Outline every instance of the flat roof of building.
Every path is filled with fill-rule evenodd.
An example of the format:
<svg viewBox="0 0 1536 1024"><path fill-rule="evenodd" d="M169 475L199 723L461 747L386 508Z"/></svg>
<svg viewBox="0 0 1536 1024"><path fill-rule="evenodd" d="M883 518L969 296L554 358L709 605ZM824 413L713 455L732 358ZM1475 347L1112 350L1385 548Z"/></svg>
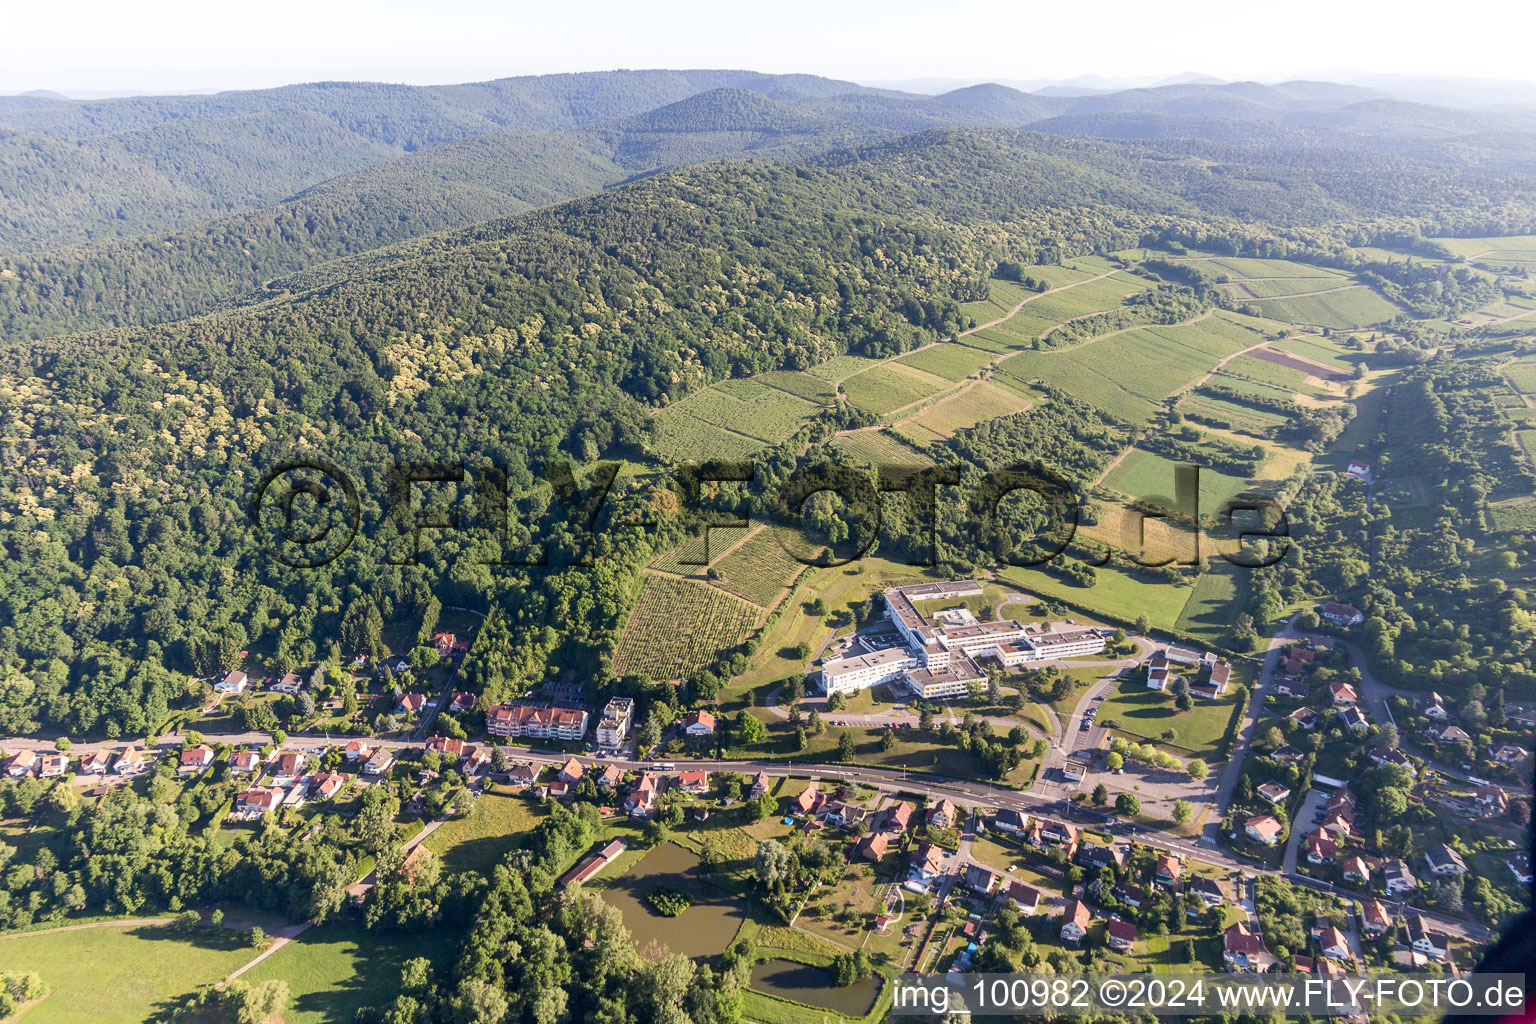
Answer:
<svg viewBox="0 0 1536 1024"><path fill-rule="evenodd" d="M984 678L984 674L972 659L966 654L958 652L949 666L937 669L922 668L909 671L908 680L915 685L923 687L945 683L968 682Z"/></svg>
<svg viewBox="0 0 1536 1024"><path fill-rule="evenodd" d="M822 669L824 676L836 677L860 670L902 662L910 662L914 660L908 651L900 647L892 647L887 649L847 658L842 658L824 662Z"/></svg>

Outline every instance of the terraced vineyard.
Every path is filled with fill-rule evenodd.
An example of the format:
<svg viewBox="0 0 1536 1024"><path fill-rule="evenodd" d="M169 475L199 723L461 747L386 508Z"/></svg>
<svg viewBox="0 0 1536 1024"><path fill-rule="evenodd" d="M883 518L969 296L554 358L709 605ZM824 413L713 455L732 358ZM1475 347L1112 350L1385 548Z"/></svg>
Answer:
<svg viewBox="0 0 1536 1024"><path fill-rule="evenodd" d="M716 587L688 580L646 573L640 596L614 652L613 670L619 677L640 672L658 680L683 679L716 661L724 651L746 640L763 615L760 608Z"/></svg>
<svg viewBox="0 0 1536 1024"><path fill-rule="evenodd" d="M938 394L954 386L953 382L927 372L894 361L868 369L844 381L841 389L855 405L877 415L883 415Z"/></svg>
<svg viewBox="0 0 1536 1024"><path fill-rule="evenodd" d="M657 453L674 460L736 457L787 439L803 424L821 412L824 403L813 402L757 379L734 379L712 386L657 414Z"/></svg>
<svg viewBox="0 0 1536 1024"><path fill-rule="evenodd" d="M1222 311L1188 324L1139 328L1062 351L1022 352L1001 363L998 371L1027 384L1038 380L1136 425L1147 421L1167 397L1209 372L1221 359L1265 340L1266 332L1274 326L1262 320Z"/></svg>
<svg viewBox="0 0 1536 1024"><path fill-rule="evenodd" d="M1026 304L1012 319L967 336L964 340L965 344L1000 353L1033 347L1039 337L1051 328L1074 318L1117 308L1131 295L1153 287L1150 281L1122 272L1098 281L1084 275L1082 282L1060 291L1042 295Z"/></svg>
<svg viewBox="0 0 1536 1024"><path fill-rule="evenodd" d="M942 343L918 351L897 360L899 364L918 369L950 381L958 381L976 374L979 369L989 364L996 356L957 343Z"/></svg>
<svg viewBox="0 0 1536 1024"><path fill-rule="evenodd" d="M934 461L886 430L874 430L845 434L834 441L834 447L855 459L873 465L932 465Z"/></svg>
<svg viewBox="0 0 1536 1024"><path fill-rule="evenodd" d="M899 424L894 429L900 434L925 443L950 438L957 431L997 417L1016 414L1030 407L1031 402L1019 395L986 381L981 381L961 393L939 402L921 411L918 415Z"/></svg>
<svg viewBox="0 0 1536 1024"><path fill-rule="evenodd" d="M1353 329L1389 321L1402 314L1399 309L1368 288L1361 286L1307 296L1252 300L1265 316L1279 321L1338 329Z"/></svg>
<svg viewBox="0 0 1536 1024"><path fill-rule="evenodd" d="M771 528L762 528L713 566L722 577L712 584L760 607L771 608L777 604L786 587L805 569L804 565L790 556L776 538Z"/></svg>

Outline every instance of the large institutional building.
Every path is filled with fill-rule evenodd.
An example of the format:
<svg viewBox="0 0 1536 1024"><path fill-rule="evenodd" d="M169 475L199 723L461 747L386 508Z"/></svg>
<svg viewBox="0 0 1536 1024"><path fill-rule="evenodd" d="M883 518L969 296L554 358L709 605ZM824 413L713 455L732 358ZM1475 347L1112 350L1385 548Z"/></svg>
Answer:
<svg viewBox="0 0 1536 1024"><path fill-rule="evenodd" d="M966 694L971 684L985 679L976 659L990 657L1009 667L1027 662L1095 653L1105 647L1105 632L1092 629L1052 632L1037 626L1026 627L1013 620L979 622L965 610L941 612L934 622L917 609L917 602L978 596L984 591L978 582L969 580L891 588L884 592L887 616L895 625L907 645L823 662L822 683L824 693L852 692L887 682L904 680L913 693L925 700Z"/></svg>

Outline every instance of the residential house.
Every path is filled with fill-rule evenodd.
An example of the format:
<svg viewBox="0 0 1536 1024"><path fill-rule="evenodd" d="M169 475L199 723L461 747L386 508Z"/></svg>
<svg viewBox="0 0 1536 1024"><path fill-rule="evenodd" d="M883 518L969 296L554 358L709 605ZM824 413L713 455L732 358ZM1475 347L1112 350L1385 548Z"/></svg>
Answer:
<svg viewBox="0 0 1536 1024"><path fill-rule="evenodd" d="M1409 946L1415 951L1438 961L1446 961L1450 951L1450 939L1444 932L1434 929L1422 915L1415 911L1410 911L1405 916L1406 933Z"/></svg>
<svg viewBox="0 0 1536 1024"><path fill-rule="evenodd" d="M950 829L956 822L957 809L955 804L947 798L942 798L935 804L928 809L927 820L929 826L941 829Z"/></svg>
<svg viewBox="0 0 1536 1024"><path fill-rule="evenodd" d="M1176 887L1182 875L1182 865L1178 859L1168 854L1160 854L1156 861L1154 871L1154 880L1156 884L1166 887Z"/></svg>
<svg viewBox="0 0 1536 1024"><path fill-rule="evenodd" d="M1417 703L1420 712L1426 717L1439 720L1443 720L1449 717L1449 711L1441 695L1436 692L1432 692L1426 697L1420 698Z"/></svg>
<svg viewBox="0 0 1536 1024"><path fill-rule="evenodd" d="M879 832L869 834L862 838L855 848L855 854L867 860L877 862L887 853L892 837L890 833Z"/></svg>
<svg viewBox="0 0 1536 1024"><path fill-rule="evenodd" d="M1394 925L1394 920L1390 912L1384 904L1378 900L1370 899L1363 902L1361 919L1363 929L1367 936L1376 937L1391 929Z"/></svg>
<svg viewBox="0 0 1536 1024"><path fill-rule="evenodd" d="M596 739L599 745L608 748L621 747L625 742L633 723L634 711L634 700L626 697L614 697L608 701L603 710L597 726Z"/></svg>
<svg viewBox="0 0 1536 1024"><path fill-rule="evenodd" d="M1357 854L1348 857L1343 861L1341 866L1342 876L1347 880L1351 880L1367 886L1371 880L1372 871L1369 862L1363 857Z"/></svg>
<svg viewBox="0 0 1536 1024"><path fill-rule="evenodd" d="M709 772L701 770L682 771L678 777L679 789L684 793L692 795L703 795L707 793L709 782Z"/></svg>
<svg viewBox="0 0 1536 1024"><path fill-rule="evenodd" d="M1260 937L1250 932L1244 923L1239 922L1232 925L1223 932L1223 959L1229 971L1264 973L1276 959L1266 950Z"/></svg>
<svg viewBox="0 0 1536 1024"><path fill-rule="evenodd" d="M524 737L536 739L580 740L585 736L589 715L584 708L520 703L504 703L488 709L486 729L489 735L504 737Z"/></svg>
<svg viewBox="0 0 1536 1024"><path fill-rule="evenodd" d="M1528 756L1528 752L1522 747L1509 744L1505 744L1490 748L1490 756L1497 763L1508 765L1519 764Z"/></svg>
<svg viewBox="0 0 1536 1024"><path fill-rule="evenodd" d="M1031 915L1038 909L1044 897L1039 889L1019 881L1011 881L1005 891L1006 897L1012 901L1022 914Z"/></svg>
<svg viewBox="0 0 1536 1024"><path fill-rule="evenodd" d="M1428 848L1425 853L1425 861L1432 875L1444 877L1450 875L1461 876L1467 872L1467 865L1459 853L1444 843L1439 843Z"/></svg>
<svg viewBox="0 0 1536 1024"><path fill-rule="evenodd" d="M1353 705L1343 708L1340 718L1344 727L1356 734L1367 732L1370 727L1368 722L1358 706Z"/></svg>
<svg viewBox="0 0 1536 1024"><path fill-rule="evenodd" d="M1008 834L1016 835L1024 832L1028 823L1028 817L1021 811L1004 808L998 810L990 822L990 827L995 831Z"/></svg>
<svg viewBox="0 0 1536 1024"><path fill-rule="evenodd" d="M790 806L793 811L808 815L825 800L825 796L819 791L819 780L812 779L802 792L790 800Z"/></svg>
<svg viewBox="0 0 1536 1024"><path fill-rule="evenodd" d="M239 694L244 692L249 683L249 677L245 671L236 669L228 672L214 687L215 691L222 694Z"/></svg>
<svg viewBox="0 0 1536 1024"><path fill-rule="evenodd" d="M1341 930L1331 924L1321 930L1317 937L1322 955L1338 960L1348 959L1350 950L1347 939Z"/></svg>
<svg viewBox="0 0 1536 1024"><path fill-rule="evenodd" d="M348 780L348 776L342 773L333 771L321 771L310 777L309 781L311 797L317 800L330 800L344 788Z"/></svg>
<svg viewBox="0 0 1536 1024"><path fill-rule="evenodd" d="M1223 695L1228 687L1232 665L1224 659L1212 666L1211 671L1208 678L1190 684L1189 691L1192 696L1208 699L1214 699Z"/></svg>
<svg viewBox="0 0 1536 1024"><path fill-rule="evenodd" d="M1460 742L1471 742L1471 736L1465 730L1454 724L1448 724L1434 734L1435 741L1440 744L1452 744Z"/></svg>
<svg viewBox="0 0 1536 1024"><path fill-rule="evenodd" d="M1258 794L1272 804L1279 804L1291 795L1291 789L1277 782L1271 781L1260 785L1257 789Z"/></svg>
<svg viewBox="0 0 1536 1024"><path fill-rule="evenodd" d="M1353 606L1335 601L1330 601L1322 604L1319 609L1319 614L1321 618L1335 625L1342 626L1351 626L1360 624L1364 619L1363 613Z"/></svg>
<svg viewBox="0 0 1536 1024"><path fill-rule="evenodd" d="M1171 646L1161 652L1168 661L1194 667L1199 666L1205 662L1207 656L1191 649L1175 646Z"/></svg>
<svg viewBox="0 0 1536 1024"><path fill-rule="evenodd" d="M1504 861L1505 865L1511 872L1519 883L1528 885L1536 880L1536 873L1533 873L1531 855L1525 851L1518 851L1506 856Z"/></svg>
<svg viewBox="0 0 1536 1024"><path fill-rule="evenodd" d="M206 745L199 745L182 750L179 759L178 774L194 774L200 772L213 762L214 752L212 748Z"/></svg>
<svg viewBox="0 0 1536 1024"><path fill-rule="evenodd" d="M399 698L394 712L399 715L414 716L420 713L425 707L427 703L427 696L417 693L405 693Z"/></svg>
<svg viewBox="0 0 1536 1024"><path fill-rule="evenodd" d="M877 830L897 833L903 833L909 828L914 808L912 804L905 801L900 801L890 807L886 808L877 826Z"/></svg>
<svg viewBox="0 0 1536 1024"><path fill-rule="evenodd" d="M1345 475L1350 478L1359 480L1367 484L1372 484L1373 474L1371 464L1357 460L1351 460L1348 464Z"/></svg>
<svg viewBox="0 0 1536 1024"><path fill-rule="evenodd" d="M584 767L576 757L570 757L562 766L550 788L551 796L561 797L574 790L585 772Z"/></svg>
<svg viewBox="0 0 1536 1024"><path fill-rule="evenodd" d="M1161 691L1167 689L1171 681L1171 667L1167 658L1163 652L1156 652L1147 663L1147 688Z"/></svg>
<svg viewBox="0 0 1536 1024"><path fill-rule="evenodd" d="M1124 858L1114 847L1096 843L1085 843L1080 846L1077 853L1077 862L1083 867L1090 870L1101 869L1112 866L1117 867L1123 864Z"/></svg>
<svg viewBox="0 0 1536 1024"><path fill-rule="evenodd" d="M274 810L281 805L285 794L280 787L253 787L237 794L234 806L235 816L245 818L256 817Z"/></svg>
<svg viewBox="0 0 1536 1024"><path fill-rule="evenodd" d="M990 895L998 888L1002 880L1001 876L990 870L977 864L970 864L966 868L963 878L964 885L973 892L983 896Z"/></svg>
<svg viewBox="0 0 1536 1024"><path fill-rule="evenodd" d="M394 765L395 758L392 751L384 747L378 747L366 760L361 770L364 775L382 775L388 773Z"/></svg>
<svg viewBox="0 0 1536 1024"><path fill-rule="evenodd" d="M543 764L528 762L513 762L508 765L505 775L510 786L522 788L530 787L536 784L543 771Z"/></svg>
<svg viewBox="0 0 1536 1024"><path fill-rule="evenodd" d="M658 808L661 782L658 776L648 773L643 773L631 788L624 805L626 813L638 818L647 818L653 815Z"/></svg>
<svg viewBox="0 0 1536 1024"><path fill-rule="evenodd" d="M39 778L52 778L64 775L68 769L69 758L61 753L43 755L40 759L36 772Z"/></svg>
<svg viewBox="0 0 1536 1024"><path fill-rule="evenodd" d="M1335 681L1330 684L1329 689L1331 701L1335 708L1340 708L1352 706L1357 702L1358 698L1357 692L1351 684L1340 681Z"/></svg>
<svg viewBox="0 0 1536 1024"><path fill-rule="evenodd" d="M1509 800L1507 792L1500 787L1491 785L1477 786L1474 792L1481 813L1485 816L1491 816L1502 815L1508 810Z"/></svg>
<svg viewBox="0 0 1536 1024"><path fill-rule="evenodd" d="M1207 876L1195 875L1187 883L1185 889L1186 895L1201 902L1207 907L1219 905L1225 902L1225 895L1218 881Z"/></svg>
<svg viewBox="0 0 1536 1024"><path fill-rule="evenodd" d="M1244 823L1244 830L1248 837L1265 845L1274 845L1278 842L1282 827L1279 821L1272 815L1265 814L1251 817Z"/></svg>
<svg viewBox="0 0 1536 1024"><path fill-rule="evenodd" d="M1306 856L1308 862L1317 865L1332 864L1337 857L1338 845L1325 831L1319 828L1305 836Z"/></svg>
<svg viewBox="0 0 1536 1024"><path fill-rule="evenodd" d="M1140 908L1145 899L1145 892L1140 886L1133 883L1123 882L1115 886L1112 893L1117 900L1134 908Z"/></svg>
<svg viewBox="0 0 1536 1024"><path fill-rule="evenodd" d="M291 781L299 776L303 771L308 761L308 755L301 751L293 750L286 750L280 752L273 761L272 774L275 781L280 784Z"/></svg>
<svg viewBox="0 0 1536 1024"><path fill-rule="evenodd" d="M1292 745L1285 744L1272 752L1269 756L1274 760L1280 763L1290 765L1298 764L1304 759L1304 754Z"/></svg>
<svg viewBox="0 0 1536 1024"><path fill-rule="evenodd" d="M240 773L251 773L257 770L261 763L260 753L255 750L247 749L235 752L230 759L231 770Z"/></svg>
<svg viewBox="0 0 1536 1024"><path fill-rule="evenodd" d="M455 692L452 696L449 706L450 713L457 714L463 714L471 712L475 709L478 701L477 695L471 692Z"/></svg>
<svg viewBox="0 0 1536 1024"><path fill-rule="evenodd" d="M856 825L865 821L871 813L868 808L842 800L830 800L823 806L823 822L830 827L844 828Z"/></svg>
<svg viewBox="0 0 1536 1024"><path fill-rule="evenodd" d="M1367 755L1371 762L1380 766L1395 765L1406 769L1411 773L1415 774L1412 759L1399 748L1378 745L1371 748Z"/></svg>
<svg viewBox="0 0 1536 1024"><path fill-rule="evenodd" d="M765 771L760 771L753 779L752 786L749 794L751 799L755 800L759 799L770 791L772 787L772 783L770 778Z"/></svg>
<svg viewBox="0 0 1536 1024"><path fill-rule="evenodd" d="M371 756L373 749L371 745L362 739L352 739L343 748L343 757L349 763L354 763L360 759L365 760Z"/></svg>
<svg viewBox="0 0 1536 1024"><path fill-rule="evenodd" d="M147 768L149 764L149 758L142 752L134 747L130 746L123 749L118 755L112 769L115 774L122 775L138 774Z"/></svg>
<svg viewBox="0 0 1536 1024"><path fill-rule="evenodd" d="M686 736L693 737L711 736L715 732L716 720L714 714L706 710L697 710L685 715L679 725Z"/></svg>
<svg viewBox="0 0 1536 1024"><path fill-rule="evenodd" d="M1405 861L1393 857L1382 864L1383 885L1389 895L1399 895L1417 888L1418 882Z"/></svg>
<svg viewBox="0 0 1536 1024"><path fill-rule="evenodd" d="M1091 925L1092 916L1086 904L1082 900L1073 899L1068 902L1063 914L1060 931L1062 941L1077 945L1085 938Z"/></svg>
<svg viewBox="0 0 1536 1024"><path fill-rule="evenodd" d="M111 760L111 753L104 749L100 749L81 756L79 763L79 774L94 775L106 773Z"/></svg>
<svg viewBox="0 0 1536 1024"><path fill-rule="evenodd" d="M271 691L291 695L296 695L302 690L305 684L301 676L295 672L287 672L279 680L270 687Z"/></svg>
<svg viewBox="0 0 1536 1024"><path fill-rule="evenodd" d="M1319 717L1316 711L1312 708L1303 706L1292 711L1288 717L1294 722L1298 728L1304 731L1310 731L1318 725Z"/></svg>
<svg viewBox="0 0 1536 1024"><path fill-rule="evenodd" d="M1109 948L1126 953L1134 947L1136 940L1136 928L1133 923L1117 919L1111 919L1107 925L1107 935Z"/></svg>
<svg viewBox="0 0 1536 1024"><path fill-rule="evenodd" d="M933 843L923 843L912 852L908 872L908 880L924 886L930 885L943 871L943 864L945 857L945 851Z"/></svg>
<svg viewBox="0 0 1536 1024"><path fill-rule="evenodd" d="M624 770L615 765L607 765L596 779L596 783L600 789L611 790L622 784L625 774Z"/></svg>
<svg viewBox="0 0 1536 1024"><path fill-rule="evenodd" d="M7 763L6 773L13 778L24 777L32 772L40 760L40 756L38 752L31 750L22 750L11 757Z"/></svg>

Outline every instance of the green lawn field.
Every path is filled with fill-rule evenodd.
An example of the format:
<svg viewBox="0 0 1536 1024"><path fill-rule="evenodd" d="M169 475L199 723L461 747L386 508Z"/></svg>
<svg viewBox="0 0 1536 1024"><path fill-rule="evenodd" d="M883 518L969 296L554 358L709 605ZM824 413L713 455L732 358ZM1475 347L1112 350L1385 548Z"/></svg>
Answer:
<svg viewBox="0 0 1536 1024"><path fill-rule="evenodd" d="M1148 500L1161 495L1171 500L1175 499L1175 461L1156 453L1135 448L1104 482L1105 487L1136 500ZM1199 478L1199 507L1202 515L1215 515L1222 509L1223 503L1247 489L1250 483L1246 478L1218 471L1208 467L1201 467Z"/></svg>
<svg viewBox="0 0 1536 1024"><path fill-rule="evenodd" d="M1192 708L1185 712L1177 711L1173 694L1149 689L1138 673L1124 680L1104 701L1098 713L1099 723L1112 719L1120 724L1116 730L1134 742L1150 742L1184 758L1197 757L1212 762L1221 759L1220 745L1237 702L1231 695L1213 700L1195 699ZM1160 738L1166 729L1173 729L1177 736L1171 743Z"/></svg>
<svg viewBox="0 0 1536 1024"><path fill-rule="evenodd" d="M473 813L466 818L450 820L423 840L423 844L441 859L446 871L473 871L489 877L495 866L502 862L507 854L518 847L524 836L541 822L546 814L536 802L502 787L497 787L475 799Z"/></svg>
<svg viewBox="0 0 1536 1024"><path fill-rule="evenodd" d="M159 1020L200 988L216 983L257 954L248 945L244 931L203 926L186 935L160 926L105 926L0 937L0 969L37 972L51 993L24 1015L25 1024L144 1024Z"/></svg>

